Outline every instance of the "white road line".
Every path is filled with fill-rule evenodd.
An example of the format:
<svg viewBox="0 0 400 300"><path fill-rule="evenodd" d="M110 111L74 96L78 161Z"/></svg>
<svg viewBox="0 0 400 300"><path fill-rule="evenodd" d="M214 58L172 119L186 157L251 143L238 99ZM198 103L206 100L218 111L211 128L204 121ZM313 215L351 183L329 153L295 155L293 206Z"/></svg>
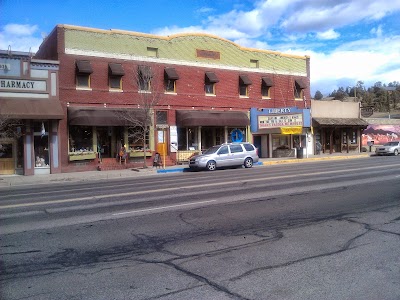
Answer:
<svg viewBox="0 0 400 300"><path fill-rule="evenodd" d="M150 208L146 209L136 210L118 213L113 214L113 216L129 214L144 212L159 210L167 209L172 208L187 206L203 204L208 203L215 202L218 200L210 200L208 201L194 202L190 203L180 204L167 206Z"/></svg>
<svg viewBox="0 0 400 300"><path fill-rule="evenodd" d="M347 173L360 170L361 171L377 169L388 168L388 166L374 166L370 167L356 168L345 170L340 170L324 171L309 173L305 173L285 175L273 177L263 177L248 179L244 179L220 182L208 183L201 185L188 185L176 187L156 189L154 190L146 190L133 192L117 193L106 195L95 196L91 196L58 200L44 201L39 202L25 203L5 205L0 206L0 210L13 208L55 204L93 200L100 200L110 198L125 196L129 196L147 194L160 192L182 190L206 187L208 188L212 187L228 185L241 184L245 182L251 183L252 182L259 182L279 179L296 178L301 177L299 176L308 177L318 175L341 173ZM389 167L397 167L397 164L396 164Z"/></svg>

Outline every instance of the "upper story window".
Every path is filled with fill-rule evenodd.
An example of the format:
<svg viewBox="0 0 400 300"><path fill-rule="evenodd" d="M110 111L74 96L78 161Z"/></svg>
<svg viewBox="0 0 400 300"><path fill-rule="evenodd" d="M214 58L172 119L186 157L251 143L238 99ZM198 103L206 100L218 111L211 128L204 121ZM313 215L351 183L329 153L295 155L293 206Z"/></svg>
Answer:
<svg viewBox="0 0 400 300"><path fill-rule="evenodd" d="M270 92L271 94L271 87L273 86L273 82L271 78L267 77L262 77L261 90L261 94L263 98L269 98L271 97Z"/></svg>
<svg viewBox="0 0 400 300"><path fill-rule="evenodd" d="M124 70L121 64L115 63L109 63L109 85L110 89L122 89L122 76L124 76L125 75Z"/></svg>
<svg viewBox="0 0 400 300"><path fill-rule="evenodd" d="M76 86L79 88L90 88L91 84L90 80L91 74L93 71L91 66L90 61L86 60L78 60L80 61L76 61Z"/></svg>
<svg viewBox="0 0 400 300"><path fill-rule="evenodd" d="M250 59L250 67L253 68L259 68L259 62L258 60Z"/></svg>
<svg viewBox="0 0 400 300"><path fill-rule="evenodd" d="M165 68L164 73L164 86L165 92L170 93L176 93L176 82L179 78L179 77L175 69L176 68Z"/></svg>
<svg viewBox="0 0 400 300"><path fill-rule="evenodd" d="M306 86L302 80L298 79L295 80L294 91L294 95L295 99L299 99L303 100L304 94L304 90L306 87Z"/></svg>
<svg viewBox="0 0 400 300"><path fill-rule="evenodd" d="M204 84L205 90L205 94L208 95L215 95L216 93L215 85L219 82L219 80L215 74L214 72L206 72L205 75L205 86Z"/></svg>
<svg viewBox="0 0 400 300"><path fill-rule="evenodd" d="M239 95L241 96L248 97L249 95L249 87L252 83L248 76L246 75L240 75L239 78Z"/></svg>
<svg viewBox="0 0 400 300"><path fill-rule="evenodd" d="M149 92L151 88L151 80L153 75L152 74L151 68L148 66L138 66L138 81L139 91L145 91Z"/></svg>
<svg viewBox="0 0 400 300"><path fill-rule="evenodd" d="M147 55L151 57L158 57L158 48L151 47L147 47Z"/></svg>

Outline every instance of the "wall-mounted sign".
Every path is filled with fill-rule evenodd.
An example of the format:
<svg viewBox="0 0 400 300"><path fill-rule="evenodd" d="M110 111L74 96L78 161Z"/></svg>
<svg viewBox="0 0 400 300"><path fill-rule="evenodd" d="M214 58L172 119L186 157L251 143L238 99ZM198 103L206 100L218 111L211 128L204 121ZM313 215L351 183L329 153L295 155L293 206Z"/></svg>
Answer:
<svg viewBox="0 0 400 300"><path fill-rule="evenodd" d="M277 128L282 127L299 126L303 126L303 119L302 114L294 114L290 115L259 115L258 118L258 129Z"/></svg>
<svg viewBox="0 0 400 300"><path fill-rule="evenodd" d="M196 49L196 53L197 57L211 59L219 60L220 58L220 52L215 51L207 50Z"/></svg>
<svg viewBox="0 0 400 300"><path fill-rule="evenodd" d="M243 140L243 136L244 136L242 131L239 129L235 129L233 130L232 130L231 134L231 138L232 142L242 142Z"/></svg>
<svg viewBox="0 0 400 300"><path fill-rule="evenodd" d="M362 107L361 108L361 116L364 117L370 117L373 113L373 106L364 106Z"/></svg>
<svg viewBox="0 0 400 300"><path fill-rule="evenodd" d="M9 90L28 91L26 90L33 91L46 91L47 89L46 81L23 80L11 79L0 79L0 89L3 90Z"/></svg>
<svg viewBox="0 0 400 300"><path fill-rule="evenodd" d="M0 70L7 70L5 71L11 70L11 65L9 64L4 63L0 63Z"/></svg>

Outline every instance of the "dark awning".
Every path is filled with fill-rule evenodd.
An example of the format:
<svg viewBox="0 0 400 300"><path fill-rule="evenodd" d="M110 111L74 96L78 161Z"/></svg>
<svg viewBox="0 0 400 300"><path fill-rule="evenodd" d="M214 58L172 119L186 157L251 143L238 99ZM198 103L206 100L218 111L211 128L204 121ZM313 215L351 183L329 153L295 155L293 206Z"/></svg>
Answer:
<svg viewBox="0 0 400 300"><path fill-rule="evenodd" d="M124 112L128 111L133 113L133 115L136 111L139 115L141 111L137 109L108 108L98 107L68 107L68 121L69 125L75 125L98 126L126 126L133 124L124 118Z"/></svg>
<svg viewBox="0 0 400 300"><path fill-rule="evenodd" d="M239 75L239 80L241 85L251 85L252 83L252 82L247 75Z"/></svg>
<svg viewBox="0 0 400 300"><path fill-rule="evenodd" d="M0 115L5 116L10 118L21 119L57 119L55 120L63 119L64 113L61 104L58 100L40 99L0 99Z"/></svg>
<svg viewBox="0 0 400 300"><path fill-rule="evenodd" d="M273 82L271 78L267 77L262 77L262 81L266 86L271 87L273 86Z"/></svg>
<svg viewBox="0 0 400 300"><path fill-rule="evenodd" d="M206 82L211 83L215 83L219 82L219 80L215 74L214 72L206 72L205 75Z"/></svg>
<svg viewBox="0 0 400 300"><path fill-rule="evenodd" d="M370 124L369 123L362 119L358 118L313 118L313 122L317 125L322 126L367 126Z"/></svg>
<svg viewBox="0 0 400 300"><path fill-rule="evenodd" d="M121 76L125 75L124 68L123 70L122 64L116 63L109 63L109 69L110 75L115 76Z"/></svg>
<svg viewBox="0 0 400 300"><path fill-rule="evenodd" d="M295 81L298 86L302 89L308 88L307 87L307 85L303 82L304 81L300 79L296 79Z"/></svg>
<svg viewBox="0 0 400 300"><path fill-rule="evenodd" d="M93 73L92 67L91 66L90 61L86 60L79 60L75 62L77 63L76 64L78 73L82 73L89 74Z"/></svg>
<svg viewBox="0 0 400 300"><path fill-rule="evenodd" d="M167 79L172 80L178 80L179 78L179 76L175 69L176 68L165 68L165 74Z"/></svg>
<svg viewBox="0 0 400 300"><path fill-rule="evenodd" d="M240 127L248 126L250 123L248 116L245 112L235 111L196 111L176 111L176 122L178 126L186 127L195 126L236 126L234 127L242 126Z"/></svg>

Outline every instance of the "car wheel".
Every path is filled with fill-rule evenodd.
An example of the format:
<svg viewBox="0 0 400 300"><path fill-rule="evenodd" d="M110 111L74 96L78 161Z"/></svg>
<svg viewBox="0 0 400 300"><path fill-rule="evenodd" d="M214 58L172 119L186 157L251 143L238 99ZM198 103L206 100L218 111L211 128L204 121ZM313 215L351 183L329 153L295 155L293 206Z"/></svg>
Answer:
<svg viewBox="0 0 400 300"><path fill-rule="evenodd" d="M246 168L251 168L253 166L253 162L252 158L246 158L244 162L245 169Z"/></svg>
<svg viewBox="0 0 400 300"><path fill-rule="evenodd" d="M399 153L397 149L394 150L394 154L396 157Z"/></svg>
<svg viewBox="0 0 400 300"><path fill-rule="evenodd" d="M207 170L212 171L214 171L216 169L216 165L215 161L209 161L206 166Z"/></svg>

